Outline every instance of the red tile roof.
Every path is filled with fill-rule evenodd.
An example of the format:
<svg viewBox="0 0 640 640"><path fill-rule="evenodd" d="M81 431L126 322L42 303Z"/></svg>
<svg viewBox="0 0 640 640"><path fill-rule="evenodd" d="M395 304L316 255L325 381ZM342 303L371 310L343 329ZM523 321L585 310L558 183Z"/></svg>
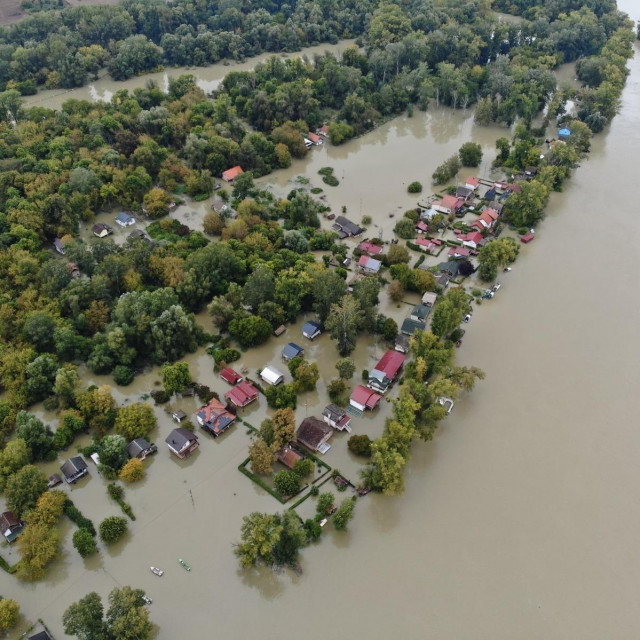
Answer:
<svg viewBox="0 0 640 640"><path fill-rule="evenodd" d="M457 256L468 257L471 253L470 249L465 247L453 247L448 250L448 256Z"/></svg>
<svg viewBox="0 0 640 640"><path fill-rule="evenodd" d="M483 237L481 233L477 231L464 234L458 235L458 239L464 242L473 242L477 244L483 240Z"/></svg>
<svg viewBox="0 0 640 640"><path fill-rule="evenodd" d="M457 210L462 206L463 200L462 198L458 198L454 196L446 194L448 195L443 196L441 200L433 202L433 205L438 204L443 207L448 208L452 210Z"/></svg>
<svg viewBox="0 0 640 640"><path fill-rule="evenodd" d="M424 232L428 232L429 229L427 224L423 221L420 221L416 223L415 228L420 231Z"/></svg>
<svg viewBox="0 0 640 640"><path fill-rule="evenodd" d="M235 405L239 407L245 406L258 398L259 392L257 388L247 381L243 381L231 390L224 394L224 397L231 401Z"/></svg>
<svg viewBox="0 0 640 640"><path fill-rule="evenodd" d="M213 433L220 433L226 429L237 417L227 410L226 405L214 397L210 400L208 404L200 408L196 413L199 421L203 426L207 426Z"/></svg>
<svg viewBox="0 0 640 640"><path fill-rule="evenodd" d="M400 353L393 350L387 350L376 366L375 369L384 373L389 380L394 380L398 373L402 367L406 357Z"/></svg>
<svg viewBox="0 0 640 640"><path fill-rule="evenodd" d="M473 188L477 187L479 183L479 178L475 177L467 177L466 180L465 184L474 186L473 187Z"/></svg>
<svg viewBox="0 0 640 640"><path fill-rule="evenodd" d="M370 255L378 255L383 252L383 247L366 241L359 244L358 247L361 251Z"/></svg>
<svg viewBox="0 0 640 640"><path fill-rule="evenodd" d="M311 132L309 132L306 137L314 143L317 143L321 141L320 137L317 135Z"/></svg>
<svg viewBox="0 0 640 640"><path fill-rule="evenodd" d="M530 232L525 234L520 239L522 243L527 243L533 240L535 236L534 235L534 234Z"/></svg>
<svg viewBox="0 0 640 640"><path fill-rule="evenodd" d="M220 376L227 382L232 385L234 385L243 380L243 377L231 368L225 368L220 372Z"/></svg>
<svg viewBox="0 0 640 640"><path fill-rule="evenodd" d="M360 385L355 388L350 397L350 399L357 403L372 409L376 407L382 396L374 392L370 389L361 385Z"/></svg>
<svg viewBox="0 0 640 640"><path fill-rule="evenodd" d="M243 173L243 169L239 166L235 166L223 172L222 179L228 182L232 181L234 179L239 175Z"/></svg>

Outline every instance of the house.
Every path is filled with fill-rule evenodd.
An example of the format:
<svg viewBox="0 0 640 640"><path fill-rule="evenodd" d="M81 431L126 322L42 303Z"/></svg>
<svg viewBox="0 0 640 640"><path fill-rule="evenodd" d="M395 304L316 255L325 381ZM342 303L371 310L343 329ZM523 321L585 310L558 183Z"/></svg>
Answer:
<svg viewBox="0 0 640 640"><path fill-rule="evenodd" d="M458 275L459 267L459 263L454 260L446 262L443 262L438 265L438 269L440 272L447 273L451 277L455 277Z"/></svg>
<svg viewBox="0 0 640 640"><path fill-rule="evenodd" d="M135 218L127 212L121 212L116 216L115 220L117 224L124 228L135 224Z"/></svg>
<svg viewBox="0 0 640 640"><path fill-rule="evenodd" d="M438 211L432 208L427 208L429 209L425 209L420 212L420 218L423 220L431 220L434 216L438 215Z"/></svg>
<svg viewBox="0 0 640 640"><path fill-rule="evenodd" d="M375 409L382 398L383 397L371 389L359 384L350 395L350 405L359 410L364 412L367 408L371 410Z"/></svg>
<svg viewBox="0 0 640 640"><path fill-rule="evenodd" d="M147 236L144 231L140 229L136 229L131 232L127 237L129 239L133 239L131 240L138 239L148 239Z"/></svg>
<svg viewBox="0 0 640 640"><path fill-rule="evenodd" d="M450 276L444 273L439 274L441 275L436 276L436 282L437 286L443 289L445 289L449 284L450 278L451 280Z"/></svg>
<svg viewBox="0 0 640 640"><path fill-rule="evenodd" d="M431 207L439 213L448 214L456 213L463 205L463 200L454 196L446 195L439 200L432 201Z"/></svg>
<svg viewBox="0 0 640 640"><path fill-rule="evenodd" d="M328 136L328 130L329 128L327 124L325 124L316 130L317 134L321 136L326 137Z"/></svg>
<svg viewBox="0 0 640 640"><path fill-rule="evenodd" d="M290 342L283 348L282 353L282 359L287 362L291 360L296 357L301 357L304 353L304 349L298 345L292 342Z"/></svg>
<svg viewBox="0 0 640 640"><path fill-rule="evenodd" d="M171 452L179 458L183 459L188 456L199 447L198 437L188 429L180 427L173 430L165 440Z"/></svg>
<svg viewBox="0 0 640 640"><path fill-rule="evenodd" d="M527 177L533 177L537 175L538 171L538 167L531 165L530 166L526 166L524 172Z"/></svg>
<svg viewBox="0 0 640 640"><path fill-rule="evenodd" d="M451 247L448 251L447 255L455 259L462 258L468 258L471 254L471 250L466 247Z"/></svg>
<svg viewBox="0 0 640 640"><path fill-rule="evenodd" d="M288 445L283 447L276 452L276 459L282 464L290 469L293 469L296 463L304 459L303 455L289 446Z"/></svg>
<svg viewBox="0 0 640 640"><path fill-rule="evenodd" d="M425 305L429 307L433 307L437 299L437 294L434 292L425 292L422 297L421 301L423 306L424 305Z"/></svg>
<svg viewBox="0 0 640 640"><path fill-rule="evenodd" d="M73 484L83 476L89 473L87 464L81 456L76 456L67 460L60 468L64 476L65 481L69 484Z"/></svg>
<svg viewBox="0 0 640 640"><path fill-rule="evenodd" d="M7 511L0 514L0 531L5 538L8 543L12 542L17 538L24 528L25 524L11 511Z"/></svg>
<svg viewBox="0 0 640 640"><path fill-rule="evenodd" d="M222 179L227 182L231 182L243 172L242 168L237 165L227 170L222 173Z"/></svg>
<svg viewBox="0 0 640 640"><path fill-rule="evenodd" d="M136 438L129 443L127 447L127 452L130 458L135 458L143 460L148 456L158 451L157 446L153 443L151 443L144 438Z"/></svg>
<svg viewBox="0 0 640 640"><path fill-rule="evenodd" d="M376 256L382 253L383 249L381 245L374 244L367 241L359 243L358 248L361 252L369 255L370 256Z"/></svg>
<svg viewBox="0 0 640 640"><path fill-rule="evenodd" d="M361 234L364 230L363 228L347 219L345 216L337 216L334 223L333 228L337 230L341 239L351 236L351 237L355 237Z"/></svg>
<svg viewBox="0 0 640 640"><path fill-rule="evenodd" d="M344 430L351 433L350 422L351 419L347 412L340 407L334 404L328 404L323 411L323 421L332 427L341 431Z"/></svg>
<svg viewBox="0 0 640 640"><path fill-rule="evenodd" d="M413 320L410 318L406 318L403 322L400 330L402 334L409 336L413 336L417 330L421 330L421 331L425 330L426 326L425 324L419 321Z"/></svg>
<svg viewBox="0 0 640 640"><path fill-rule="evenodd" d="M98 223L92 226L91 230L96 237L101 238L106 237L112 233L112 229L109 225L102 223Z"/></svg>
<svg viewBox="0 0 640 640"><path fill-rule="evenodd" d="M500 214L502 213L504 206L504 204L498 201L494 200L489 202L488 207L495 210L496 211Z"/></svg>
<svg viewBox="0 0 640 640"><path fill-rule="evenodd" d="M358 261L358 266L365 272L371 274L377 274L381 267L382 263L381 261L362 254Z"/></svg>
<svg viewBox="0 0 640 640"><path fill-rule="evenodd" d="M53 488L57 486L63 482L63 481L59 474L52 474L48 479L47 487L49 488Z"/></svg>
<svg viewBox="0 0 640 640"><path fill-rule="evenodd" d="M432 253L437 252L441 247L442 243L439 239L426 238L418 237L415 242L422 250L428 253Z"/></svg>
<svg viewBox="0 0 640 640"><path fill-rule="evenodd" d="M483 196L485 200L491 201L495 200L497 197L497 192L494 188L490 188L485 192L484 196Z"/></svg>
<svg viewBox="0 0 640 640"><path fill-rule="evenodd" d="M321 453L325 453L331 448L327 443L333 434L333 429L323 421L314 417L307 417L301 423L296 432L297 441L312 451L317 451Z"/></svg>
<svg viewBox="0 0 640 640"><path fill-rule="evenodd" d="M60 254L63 255L65 254L65 248L64 244L61 239L57 238L55 238L53 242L54 249Z"/></svg>
<svg viewBox="0 0 640 640"><path fill-rule="evenodd" d="M430 306L421 304L414 306L410 315L410 319L420 322L425 322L431 310Z"/></svg>
<svg viewBox="0 0 640 640"><path fill-rule="evenodd" d="M387 350L373 370L369 372L368 387L381 393L385 393L392 383L396 380L405 360L405 356L394 350Z"/></svg>
<svg viewBox="0 0 640 640"><path fill-rule="evenodd" d="M258 399L259 393L258 389L248 381L243 381L226 393L223 396L234 405L239 408L244 407Z"/></svg>
<svg viewBox="0 0 640 640"><path fill-rule="evenodd" d="M420 234L421 233L427 233L429 232L429 228L427 223L422 220L420 220L416 223L415 227L415 231Z"/></svg>
<svg viewBox="0 0 640 640"><path fill-rule="evenodd" d="M474 190L469 188L460 186L456 188L455 196L462 199L465 202L473 196Z"/></svg>
<svg viewBox="0 0 640 640"><path fill-rule="evenodd" d="M461 241L463 246L473 248L471 249L476 249L484 243L485 239L479 231L474 231L464 234L459 234L457 239Z"/></svg>
<svg viewBox="0 0 640 640"><path fill-rule="evenodd" d="M399 333L396 337L395 342L394 349L401 353L408 353L410 349L410 338L406 335Z"/></svg>
<svg viewBox="0 0 640 640"><path fill-rule="evenodd" d="M177 410L172 413L172 417L175 422L180 423L187 418L187 414L183 411L181 410Z"/></svg>
<svg viewBox="0 0 640 640"><path fill-rule="evenodd" d="M467 177L465 181L465 187L471 191L475 191L479 185L480 181L480 179L476 177Z"/></svg>
<svg viewBox="0 0 640 640"><path fill-rule="evenodd" d="M533 232L529 232L525 234L520 238L521 242L526 244L532 241L535 237Z"/></svg>
<svg viewBox="0 0 640 640"><path fill-rule="evenodd" d="M309 138L305 137L303 139L306 149L312 148L310 147L313 146L313 143Z"/></svg>
<svg viewBox="0 0 640 640"><path fill-rule="evenodd" d="M284 375L274 368L270 366L266 366L260 373L261 378L264 382L273 386L276 386L284 381Z"/></svg>
<svg viewBox="0 0 640 640"><path fill-rule="evenodd" d="M321 137L317 134L310 132L309 132L306 137L314 146L318 146L323 144L323 141Z"/></svg>
<svg viewBox="0 0 640 640"><path fill-rule="evenodd" d="M285 325L281 325L275 329L274 332L274 336L278 337L279 336L283 334L286 330L286 326Z"/></svg>
<svg viewBox="0 0 640 640"><path fill-rule="evenodd" d="M209 433L214 437L219 436L231 426L237 417L227 410L226 404L214 397L205 405L195 412L196 418L202 429Z"/></svg>
<svg viewBox="0 0 640 640"><path fill-rule="evenodd" d="M480 231L487 229L491 229L499 217L499 213L495 210L490 208L486 208L488 209L483 210L476 220L470 225Z"/></svg>
<svg viewBox="0 0 640 640"><path fill-rule="evenodd" d="M321 328L319 324L311 321L306 321L302 327L302 335L310 340L314 340L318 336L321 334Z"/></svg>
<svg viewBox="0 0 640 640"><path fill-rule="evenodd" d="M238 383L243 381L243 377L231 368L224 368L220 373L220 377L228 383L234 385Z"/></svg>
<svg viewBox="0 0 640 640"><path fill-rule="evenodd" d="M46 630L44 630L39 632L34 635L28 637L28 640L53 640L52 638Z"/></svg>

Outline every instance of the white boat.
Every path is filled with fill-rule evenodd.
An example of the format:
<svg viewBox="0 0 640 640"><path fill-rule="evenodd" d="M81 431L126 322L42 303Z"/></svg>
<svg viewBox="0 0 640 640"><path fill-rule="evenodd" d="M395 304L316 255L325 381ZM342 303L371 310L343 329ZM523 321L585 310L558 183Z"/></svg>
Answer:
<svg viewBox="0 0 640 640"><path fill-rule="evenodd" d="M151 598L145 595L143 595L142 598L146 605L151 605L153 601L152 600Z"/></svg>
<svg viewBox="0 0 640 640"><path fill-rule="evenodd" d="M150 568L151 572L158 576L162 576L164 572L164 571L156 567L152 566Z"/></svg>

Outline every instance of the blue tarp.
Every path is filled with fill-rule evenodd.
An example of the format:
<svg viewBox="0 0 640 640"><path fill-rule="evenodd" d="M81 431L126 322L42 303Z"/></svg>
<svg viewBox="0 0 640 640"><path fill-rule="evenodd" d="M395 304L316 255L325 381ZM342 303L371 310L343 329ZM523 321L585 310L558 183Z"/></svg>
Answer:
<svg viewBox="0 0 640 640"><path fill-rule="evenodd" d="M559 130L559 136L564 137L568 137L571 135L571 131L567 128L564 128Z"/></svg>

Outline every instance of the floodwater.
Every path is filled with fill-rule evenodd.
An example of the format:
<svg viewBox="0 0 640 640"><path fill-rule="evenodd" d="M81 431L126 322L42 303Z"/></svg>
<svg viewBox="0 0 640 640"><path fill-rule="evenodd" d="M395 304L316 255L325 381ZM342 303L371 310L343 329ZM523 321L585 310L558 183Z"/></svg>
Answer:
<svg viewBox="0 0 640 640"><path fill-rule="evenodd" d="M164 91L168 91L169 78L176 78L186 74L194 75L200 88L207 93L215 90L226 74L232 71L249 71L272 55L291 58L307 56L312 60L313 56L329 52L339 56L348 47L354 44L354 40L343 40L336 44L326 43L305 48L300 51L287 54L264 53L241 62L230 61L220 62L204 67L169 67L162 71L133 77L124 81L114 81L105 69L101 73L99 79L85 86L68 90L62 89L41 90L36 95L25 97L25 106L44 106L48 108L59 109L66 100L72 99L96 101L110 101L114 92L125 89L131 91L136 88L145 88L150 81L156 82Z"/></svg>
<svg viewBox="0 0 640 640"><path fill-rule="evenodd" d="M523 247L513 271L503 276L501 292L473 315L458 361L483 367L488 378L458 404L432 443L416 443L406 475L406 493L397 499L371 495L359 500L349 533L326 530L320 543L303 551L302 576L265 570L241 571L232 553L242 516L254 510L277 511L281 506L237 471L250 439L240 424L215 441L202 434L200 451L184 462L171 459L162 441L172 427L168 416L159 408L158 455L147 464L147 479L125 491L137 517L126 540L85 562L77 556L66 534L63 557L50 568L44 581L30 586L0 573L0 592L21 602L25 625L42 617L58 638L63 637L61 615L66 607L93 589L104 596L116 585L143 587L154 600L149 612L161 639L217 636L238 639L254 636L289 639L300 636L358 638L571 639L632 638L640 625L638 536L640 532L640 505L634 493L640 481L640 437L637 430L640 339L633 239L637 233L635 187L640 145L640 61L636 51L619 115L609 129L595 139L590 155L561 194L554 194L534 243ZM317 149L291 169L263 180L284 191L295 174L315 175L318 167L333 166L341 185L325 190L336 214L343 204L354 221L370 214L388 241L392 220L388 214L415 204L405 185L417 178L426 186L433 168L471 137L488 151L478 174L486 176L493 140L505 131L475 128L470 113L435 110L395 121L340 148ZM300 321L282 336L243 356L236 367L246 366L250 376L266 362L281 368L280 347L291 339L305 347L328 380L336 351L326 335L309 344L299 333ZM93 472L70 492L75 503L96 522L120 510L107 496L104 482ZM336 435L325 460L354 480L359 463L347 452L345 435ZM200 353L187 357L194 377L223 393L227 386L212 373L212 359ZM380 413L353 420L354 433L378 434L390 406L384 402ZM320 384L318 392L301 396L296 416L316 415L326 400ZM153 389L158 373L152 371L129 388L116 390L119 402ZM381 347L361 341L354 356L359 372L381 353ZM263 397L242 416L256 427L265 414ZM408 308L391 306L382 294L382 311L402 318ZM192 412L196 401L181 398L178 405ZM166 569L163 578L150 574L149 564ZM189 574L177 565L181 556L194 567ZM300 510L304 516L314 506L306 501Z"/></svg>

